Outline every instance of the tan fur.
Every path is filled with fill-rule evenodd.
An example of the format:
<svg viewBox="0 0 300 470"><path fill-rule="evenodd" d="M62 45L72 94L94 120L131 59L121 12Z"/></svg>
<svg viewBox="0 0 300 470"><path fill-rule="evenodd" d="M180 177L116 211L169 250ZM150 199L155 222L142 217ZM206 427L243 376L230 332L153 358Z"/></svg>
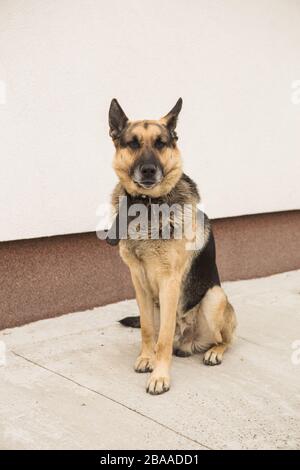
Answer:
<svg viewBox="0 0 300 470"><path fill-rule="evenodd" d="M223 289L219 286L216 286L211 289L209 289L200 304L183 316L179 313L177 317L177 340L175 336L175 347L187 353L201 352L206 351L203 361L207 365L213 365L220 364L224 353L232 341L234 331L236 327L236 317L233 308L229 302Z"/></svg>
<svg viewBox="0 0 300 470"><path fill-rule="evenodd" d="M120 254L122 258L129 267L136 292L141 318L142 345L141 352L135 364L135 369L140 372L154 369L147 385L149 393L157 394L167 390L170 385L169 371L171 360L176 322L176 316L180 293L181 282L188 256L184 240L172 240L164 242L145 240L138 241L130 240L121 240L120 245ZM156 340L155 320L154 315L155 304L159 304L160 310L160 325L158 339ZM146 363L150 367L145 367Z"/></svg>
<svg viewBox="0 0 300 470"><path fill-rule="evenodd" d="M165 175L161 183L150 189L142 188L133 181L127 169L134 164L135 160L139 158L139 152L118 146L117 145L113 163L113 167L120 180L121 183L128 193L134 195L143 194L155 198L168 194L181 177L182 171L182 165L180 153L177 146L170 148L167 147L161 150L156 152L157 157L160 161L164 169ZM150 146L157 137L163 131L156 125L161 121L138 121L130 124L125 136L126 140L130 140L132 136L136 136L142 141L144 146ZM145 123L148 123L145 129Z"/></svg>
<svg viewBox="0 0 300 470"><path fill-rule="evenodd" d="M218 286L208 290L201 302L195 307L184 314L181 306L182 282L190 267L194 253L185 249L187 239L177 240L121 240L119 245L121 257L129 268L136 293L136 297L140 312L142 341L141 350L134 367L137 372L151 372L146 389L152 394L161 394L170 388L170 369L173 347L179 348L183 355L207 349L204 358L204 364L212 365L220 363L224 352L230 343L236 322L234 312L222 288ZM129 170L139 156L139 152L115 143L116 149L113 166L120 180L112 196L113 205L117 208L119 196L124 195L125 190L132 195L142 194L155 198L168 195L175 185L180 199L185 203L191 203L195 210L198 198L184 181L180 180L182 173L181 158L176 143L156 153L163 167L165 175L162 182L150 189L141 188L132 179ZM136 136L143 142L143 146L150 146L159 133L163 132L161 125L165 122L163 117L160 121L138 121L128 124L126 139ZM207 234L203 233L203 243Z"/></svg>
<svg viewBox="0 0 300 470"><path fill-rule="evenodd" d="M152 372L147 385L148 391L153 394L158 394L167 390L170 385L170 378L169 373L173 346L188 354L201 351L207 351L204 356L204 364L209 365L220 364L225 351L232 341L232 335L236 325L235 314L222 288L218 286L208 290L200 304L183 316L180 311L180 290L185 270L189 267L191 255L185 248L185 240L172 240L161 243L148 240L135 241L131 240L121 240L120 245L120 255L130 269L141 317L142 348L134 367L137 372ZM160 328L157 340L157 329L155 323L155 312L159 303L160 309ZM174 340L175 327L180 341Z"/></svg>

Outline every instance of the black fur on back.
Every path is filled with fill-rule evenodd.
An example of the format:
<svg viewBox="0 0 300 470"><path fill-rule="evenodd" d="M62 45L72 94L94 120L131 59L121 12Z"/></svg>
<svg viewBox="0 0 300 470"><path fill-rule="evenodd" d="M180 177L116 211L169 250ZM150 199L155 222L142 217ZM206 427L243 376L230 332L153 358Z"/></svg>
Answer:
<svg viewBox="0 0 300 470"><path fill-rule="evenodd" d="M186 277L183 288L183 296L182 301L184 313L196 306L203 298L208 290L216 285L220 285L220 281L217 267L215 259L216 255L215 250L215 243L212 230L210 229L209 237L207 242L203 249L196 254L193 260L189 271Z"/></svg>

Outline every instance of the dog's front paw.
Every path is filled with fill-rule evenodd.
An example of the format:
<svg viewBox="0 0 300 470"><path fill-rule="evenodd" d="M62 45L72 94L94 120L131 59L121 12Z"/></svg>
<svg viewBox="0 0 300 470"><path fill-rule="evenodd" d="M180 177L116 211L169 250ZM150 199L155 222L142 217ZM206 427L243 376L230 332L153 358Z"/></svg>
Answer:
<svg viewBox="0 0 300 470"><path fill-rule="evenodd" d="M167 392L170 388L170 376L165 374L158 374L154 371L151 375L148 381L146 391L152 395L156 395L161 394Z"/></svg>
<svg viewBox="0 0 300 470"><path fill-rule="evenodd" d="M134 368L136 372L141 373L143 373L152 372L154 368L152 359L150 357L140 356L136 360Z"/></svg>

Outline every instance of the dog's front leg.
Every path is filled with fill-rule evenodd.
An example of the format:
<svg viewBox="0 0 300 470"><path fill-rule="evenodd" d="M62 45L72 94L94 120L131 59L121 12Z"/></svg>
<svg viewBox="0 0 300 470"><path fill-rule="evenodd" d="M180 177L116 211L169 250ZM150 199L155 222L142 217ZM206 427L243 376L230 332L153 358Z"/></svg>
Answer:
<svg viewBox="0 0 300 470"><path fill-rule="evenodd" d="M154 366L155 352L154 354L155 343L154 320L153 316L154 310L154 304L151 292L146 283L142 282L140 273L133 270L131 270L131 274L136 294L136 299L140 310L141 332L142 340L141 351L135 363L134 367L136 372L144 373L145 372L152 372Z"/></svg>
<svg viewBox="0 0 300 470"><path fill-rule="evenodd" d="M161 280L159 290L160 312L160 327L158 339L155 350L156 354L155 367L149 379L147 386L147 392L154 394L160 394L169 390L170 386L170 368L172 356L173 345L176 323L176 315L180 290L180 279L174 277L166 277Z"/></svg>

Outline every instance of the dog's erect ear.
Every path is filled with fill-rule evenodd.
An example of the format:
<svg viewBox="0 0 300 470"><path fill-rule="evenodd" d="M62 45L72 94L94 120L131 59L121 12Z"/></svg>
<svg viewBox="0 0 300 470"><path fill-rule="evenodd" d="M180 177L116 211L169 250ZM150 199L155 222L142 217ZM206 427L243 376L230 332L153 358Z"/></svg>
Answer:
<svg viewBox="0 0 300 470"><path fill-rule="evenodd" d="M179 98L177 102L170 112L160 120L164 123L171 133L173 133L176 127L178 116L181 110L183 102L182 98Z"/></svg>
<svg viewBox="0 0 300 470"><path fill-rule="evenodd" d="M110 131L109 133L113 140L119 137L121 133L124 129L128 120L128 119L121 107L116 99L112 99L110 106L109 113L109 121Z"/></svg>

